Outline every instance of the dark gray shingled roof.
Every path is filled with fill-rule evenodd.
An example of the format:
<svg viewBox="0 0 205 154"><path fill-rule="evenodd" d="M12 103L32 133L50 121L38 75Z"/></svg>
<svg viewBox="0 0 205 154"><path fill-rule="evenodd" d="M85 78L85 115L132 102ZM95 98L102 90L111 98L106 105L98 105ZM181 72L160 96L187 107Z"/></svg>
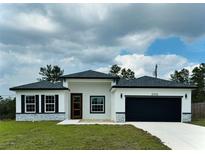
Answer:
<svg viewBox="0 0 205 154"><path fill-rule="evenodd" d="M196 88L196 86L188 84L177 83L177 82L161 79L147 76L143 76L135 79L128 80L124 79L120 79L118 82L113 88L153 88L151 87L156 88Z"/></svg>
<svg viewBox="0 0 205 154"><path fill-rule="evenodd" d="M196 88L196 86L188 84L183 84L172 81L156 78L147 76L143 76L135 79L125 80L127 79L119 79L118 77L118 81L116 85L112 86L112 88ZM39 81L41 82L37 82L23 85L10 88L10 90L68 90L68 88L64 87L62 82L50 83L52 82L46 81ZM62 78L77 78L84 79L82 78L97 79L116 79L116 77L103 73L90 70L86 71L73 74L62 76Z"/></svg>
<svg viewBox="0 0 205 154"><path fill-rule="evenodd" d="M64 87L62 82L58 82L54 83L47 81L39 81L41 82L37 82L23 85L10 88L10 90L68 90L68 88Z"/></svg>
<svg viewBox="0 0 205 154"><path fill-rule="evenodd" d="M109 74L106 74L104 73L91 70L86 70L88 71L85 71L77 73L70 74L61 76L61 78L71 78L86 79L111 79L116 78L116 77Z"/></svg>

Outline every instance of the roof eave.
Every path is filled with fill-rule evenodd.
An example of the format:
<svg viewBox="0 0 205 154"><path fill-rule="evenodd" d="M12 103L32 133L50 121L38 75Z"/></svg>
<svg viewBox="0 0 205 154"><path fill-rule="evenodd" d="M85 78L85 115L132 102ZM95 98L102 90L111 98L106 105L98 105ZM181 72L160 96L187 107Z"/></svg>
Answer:
<svg viewBox="0 0 205 154"><path fill-rule="evenodd" d="M13 91L22 90L71 90L68 88L10 88L9 90Z"/></svg>

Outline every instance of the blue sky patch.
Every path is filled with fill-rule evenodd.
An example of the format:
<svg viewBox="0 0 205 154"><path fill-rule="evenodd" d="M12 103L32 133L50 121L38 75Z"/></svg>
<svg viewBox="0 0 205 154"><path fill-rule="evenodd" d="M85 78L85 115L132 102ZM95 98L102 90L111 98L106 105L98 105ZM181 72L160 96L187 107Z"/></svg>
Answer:
<svg viewBox="0 0 205 154"><path fill-rule="evenodd" d="M195 62L200 63L205 61L205 38L198 39L191 42L185 42L181 39L178 37L169 37L167 38L159 38L154 41L149 47L147 51L147 54L150 55L169 54L174 54L179 55L185 57L193 62Z"/></svg>

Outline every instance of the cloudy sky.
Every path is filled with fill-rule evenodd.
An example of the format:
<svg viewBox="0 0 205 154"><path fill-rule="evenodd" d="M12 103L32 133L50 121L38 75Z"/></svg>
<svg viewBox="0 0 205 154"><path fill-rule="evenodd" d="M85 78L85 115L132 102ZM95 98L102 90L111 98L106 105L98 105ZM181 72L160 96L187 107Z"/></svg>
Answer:
<svg viewBox="0 0 205 154"><path fill-rule="evenodd" d="M0 4L0 95L10 95L9 87L36 81L38 77L39 68L47 64L58 65L64 69L65 74L91 69L106 72L112 64L117 64L123 67L130 68L135 71L136 77L144 75L152 75L155 63L159 65L159 76L162 78L169 78L169 75L176 69L180 69L184 67L190 69L200 63L205 61L205 4L81 4Z"/></svg>

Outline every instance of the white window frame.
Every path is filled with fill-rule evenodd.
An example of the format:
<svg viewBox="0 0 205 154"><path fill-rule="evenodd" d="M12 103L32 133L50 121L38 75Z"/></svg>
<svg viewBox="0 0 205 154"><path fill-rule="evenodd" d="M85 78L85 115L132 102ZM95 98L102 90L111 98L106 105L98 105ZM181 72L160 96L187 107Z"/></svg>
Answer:
<svg viewBox="0 0 205 154"><path fill-rule="evenodd" d="M56 100L55 99L55 95L45 95L44 102L45 102L44 105L45 113L55 113L55 106L56 108L55 104ZM46 108L46 104L54 104L54 111L47 111ZM54 98L54 103L47 103L46 100L46 96L53 96Z"/></svg>
<svg viewBox="0 0 205 154"><path fill-rule="evenodd" d="M36 113L36 99L35 95L25 95L25 113ZM32 97L30 96L34 97L34 103L27 103L26 100L27 100L26 97ZM34 105L34 111L27 111L27 105Z"/></svg>
<svg viewBox="0 0 205 154"><path fill-rule="evenodd" d="M92 114L93 112L93 114L97 113L101 114L105 114L105 96L90 96L90 113ZM94 98L98 97L96 98L101 97L103 98L103 104L92 104L92 99ZM96 105L97 106L102 105L103 107L103 111L93 111L92 107Z"/></svg>

